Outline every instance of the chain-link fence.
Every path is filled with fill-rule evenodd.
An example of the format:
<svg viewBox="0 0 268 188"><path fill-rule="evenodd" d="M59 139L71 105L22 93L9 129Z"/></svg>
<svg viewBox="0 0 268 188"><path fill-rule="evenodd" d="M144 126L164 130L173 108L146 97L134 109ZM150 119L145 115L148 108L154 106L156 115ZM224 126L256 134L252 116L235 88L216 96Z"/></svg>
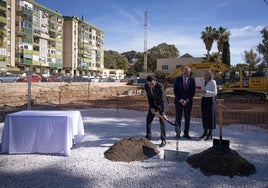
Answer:
<svg viewBox="0 0 268 188"><path fill-rule="evenodd" d="M125 117L136 118L129 114L123 113L122 109L126 109L146 112L148 109L147 97L142 87L117 87L114 85L103 85L103 87L97 89L95 85L86 84L56 84L54 88L48 84L32 84L33 90L32 88L31 110L50 110L81 109L91 108L112 109L114 110L113 117ZM268 132L268 101L237 101L217 100L217 124L230 127L239 127L243 129ZM19 93L17 87L13 90L13 87L8 90L2 90L0 105L1 109L1 119L3 120L6 114L16 111L28 109L29 105L27 103L28 95L24 88ZM194 100L192 111L192 120L201 122L201 111L200 113L201 101L197 96ZM174 98L171 94L169 97L169 110L168 115L171 119L175 119L175 113Z"/></svg>

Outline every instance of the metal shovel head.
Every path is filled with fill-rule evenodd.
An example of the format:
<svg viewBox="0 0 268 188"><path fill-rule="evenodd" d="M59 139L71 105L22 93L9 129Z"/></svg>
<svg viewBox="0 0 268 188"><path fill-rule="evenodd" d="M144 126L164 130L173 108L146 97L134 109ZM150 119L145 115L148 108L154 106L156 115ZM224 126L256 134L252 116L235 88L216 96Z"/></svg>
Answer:
<svg viewBox="0 0 268 188"><path fill-rule="evenodd" d="M229 140L217 139L213 139L213 148L215 151L226 152L231 148L229 148L230 142Z"/></svg>
<svg viewBox="0 0 268 188"><path fill-rule="evenodd" d="M185 160L189 153L189 152L176 151L172 150L166 150L165 148L164 153L164 160L173 161L181 162Z"/></svg>

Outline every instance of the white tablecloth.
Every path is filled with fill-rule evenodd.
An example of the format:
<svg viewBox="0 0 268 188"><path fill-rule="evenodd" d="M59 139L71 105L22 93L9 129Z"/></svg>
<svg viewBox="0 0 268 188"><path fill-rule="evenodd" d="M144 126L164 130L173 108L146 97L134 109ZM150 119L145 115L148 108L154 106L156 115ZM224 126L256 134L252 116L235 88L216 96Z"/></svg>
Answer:
<svg viewBox="0 0 268 188"><path fill-rule="evenodd" d="M3 131L2 140L2 152L7 153L62 153L70 157L70 151L73 144L81 141L83 137L84 133L84 127L80 112L78 111L34 111L27 110L6 115Z"/></svg>

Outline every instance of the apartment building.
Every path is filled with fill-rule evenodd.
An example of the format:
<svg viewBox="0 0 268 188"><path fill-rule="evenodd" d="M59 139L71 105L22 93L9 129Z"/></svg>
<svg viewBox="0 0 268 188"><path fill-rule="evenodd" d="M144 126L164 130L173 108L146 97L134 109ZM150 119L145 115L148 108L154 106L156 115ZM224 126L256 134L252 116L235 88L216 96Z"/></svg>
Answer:
<svg viewBox="0 0 268 188"><path fill-rule="evenodd" d="M15 66L15 46L10 44L15 44L15 19L11 18L15 16L15 0L0 0L0 71L3 70L18 70Z"/></svg>
<svg viewBox="0 0 268 188"><path fill-rule="evenodd" d="M124 77L122 70L106 70L104 67L104 32L99 28L85 21L84 17L80 18L73 16L64 16L58 12L50 9L39 4L33 0L0 0L0 72L5 71L17 71L24 72L32 69L33 72L39 74L55 74L83 75L107 77Z"/></svg>
<svg viewBox="0 0 268 188"><path fill-rule="evenodd" d="M31 0L16 0L15 29L16 33L15 42L16 49L15 50L15 63L18 68L22 71L28 71L31 66L34 72L42 74L46 73L54 74L62 71L63 67L63 53L62 55L63 47L63 16L59 13L49 9Z"/></svg>
<svg viewBox="0 0 268 188"><path fill-rule="evenodd" d="M81 19L74 16L70 17L68 16L64 16L64 27L63 25L64 35L63 41L64 47L64 53L63 57L64 63L64 69L66 74L75 75L83 75L98 76L102 76L104 68L104 32L100 29L86 22L83 17Z"/></svg>

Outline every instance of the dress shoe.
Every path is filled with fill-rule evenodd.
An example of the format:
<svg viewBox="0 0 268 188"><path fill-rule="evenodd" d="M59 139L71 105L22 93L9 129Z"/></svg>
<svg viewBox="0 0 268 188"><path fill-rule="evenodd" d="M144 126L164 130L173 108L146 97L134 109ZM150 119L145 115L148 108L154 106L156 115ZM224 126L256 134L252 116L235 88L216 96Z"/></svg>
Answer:
<svg viewBox="0 0 268 188"><path fill-rule="evenodd" d="M206 141L209 140L212 140L212 134L209 134L209 136L208 134L204 140Z"/></svg>
<svg viewBox="0 0 268 188"><path fill-rule="evenodd" d="M162 147L166 146L166 141L164 140L163 139L160 145L160 147Z"/></svg>
<svg viewBox="0 0 268 188"><path fill-rule="evenodd" d="M146 135L145 137L147 140L151 140L151 136L150 135Z"/></svg>
<svg viewBox="0 0 268 188"><path fill-rule="evenodd" d="M202 138L201 139L206 137L207 135L207 133L205 132L198 138Z"/></svg>
<svg viewBox="0 0 268 188"><path fill-rule="evenodd" d="M206 137L207 135L207 129L204 129L204 131L202 135L203 136L198 137L200 138L201 138L201 139Z"/></svg>
<svg viewBox="0 0 268 188"><path fill-rule="evenodd" d="M183 137L189 140L192 138L188 135L190 134L184 134Z"/></svg>
<svg viewBox="0 0 268 188"><path fill-rule="evenodd" d="M177 134L174 139L177 140L181 139L180 138L180 135L178 134Z"/></svg>

